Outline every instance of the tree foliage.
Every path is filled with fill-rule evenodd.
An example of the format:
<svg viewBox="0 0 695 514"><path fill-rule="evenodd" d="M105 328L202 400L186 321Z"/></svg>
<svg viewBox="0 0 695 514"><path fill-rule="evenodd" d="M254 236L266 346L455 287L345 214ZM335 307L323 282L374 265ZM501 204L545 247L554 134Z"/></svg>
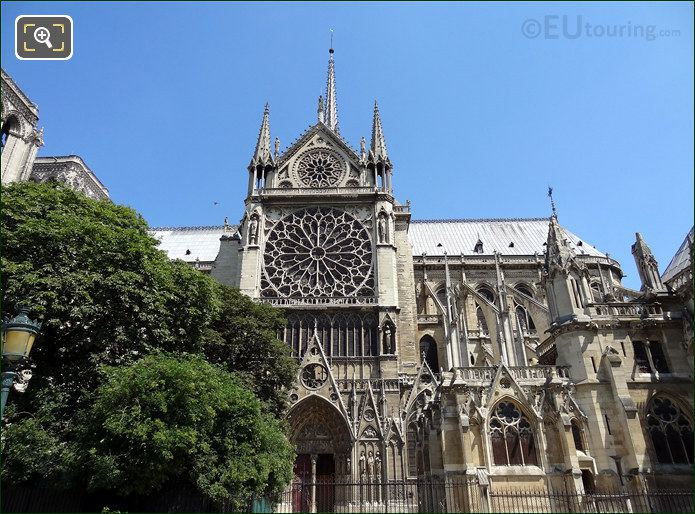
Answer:
<svg viewBox="0 0 695 514"><path fill-rule="evenodd" d="M145 220L132 209L105 201L92 200L59 184L20 183L3 188L1 225L2 303L3 315L13 316L15 303L26 302L33 307L32 316L43 320L42 330L30 356L34 374L26 394L11 393L3 436L3 480L10 484L42 478L65 483L79 460L72 451L81 425L87 418L83 414L101 400L93 392L111 392L101 387L106 377L125 377L113 371L101 372L103 366L110 370L132 366L153 353L198 354L235 376L237 388L247 387L263 401L259 408L280 418L286 407L285 389L291 384L297 365L288 357L288 349L275 336L284 323L281 311L256 303L180 261L170 261L150 235ZM114 453L96 444L90 467L96 474L100 456ZM214 491L214 481L211 477L206 491ZM115 467L122 474L127 468Z"/></svg>
<svg viewBox="0 0 695 514"><path fill-rule="evenodd" d="M146 494L157 490L168 481L186 476L213 500L230 502L238 509L256 495L279 493L291 477L293 451L280 429L278 421L262 409L262 403L231 374L197 356L150 355L129 366L104 368L106 379L96 392L94 401L82 416L74 453L90 478L88 486L93 489L119 490L126 494Z"/></svg>
<svg viewBox="0 0 695 514"><path fill-rule="evenodd" d="M296 363L289 355L287 345L278 339L277 334L285 325L285 319L279 311L264 304L255 303L235 289L223 287L219 291L220 308L216 317L210 325L211 329L206 336L204 352L210 361L221 364L228 370L241 373L259 397L267 403L272 412L279 416L285 411L287 402L287 386L292 383L296 373Z"/></svg>

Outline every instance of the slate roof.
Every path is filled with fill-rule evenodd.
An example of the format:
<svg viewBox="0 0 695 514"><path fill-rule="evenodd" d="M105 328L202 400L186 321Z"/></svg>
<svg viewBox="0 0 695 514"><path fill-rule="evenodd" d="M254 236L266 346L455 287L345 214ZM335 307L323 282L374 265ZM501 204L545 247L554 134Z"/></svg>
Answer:
<svg viewBox="0 0 695 514"><path fill-rule="evenodd" d="M410 225L409 236L414 257L425 253L429 256L442 255L445 251L450 255L476 255L474 249L479 238L483 245L482 255L492 255L495 250L506 256L543 254L548 234L549 218L514 219L472 219L450 220L413 220ZM605 257L604 254L569 231L563 228L578 255ZM442 246L438 247L439 242Z"/></svg>
<svg viewBox="0 0 695 514"><path fill-rule="evenodd" d="M160 241L159 248L165 251L170 259L179 259L189 262L193 262L197 259L201 262L213 262L217 256L220 246L220 238L224 231L224 226L184 227L165 227L153 228L149 234ZM236 226L231 226L232 232L236 230Z"/></svg>
<svg viewBox="0 0 695 514"><path fill-rule="evenodd" d="M691 265L691 259L690 257L688 240L694 238L694 230L692 227L667 267L662 276L662 281L666 282L675 277L679 273Z"/></svg>
<svg viewBox="0 0 695 514"><path fill-rule="evenodd" d="M430 256L443 255L445 250L450 255L478 255L473 251L479 237L483 244L483 255L491 255L496 251L508 256L543 254L547 237L549 220L545 218L529 218L527 219L473 219L451 220L413 220L410 225L409 236L414 256L420 256L423 252ZM168 227L152 228L151 235L160 241L160 248L166 251L170 259L181 259L187 262L213 262L219 251L219 240L225 228L221 225L198 227ZM563 228L576 252L581 255L605 257L601 252L569 231ZM440 242L443 246L437 247ZM237 229L233 226L232 231Z"/></svg>

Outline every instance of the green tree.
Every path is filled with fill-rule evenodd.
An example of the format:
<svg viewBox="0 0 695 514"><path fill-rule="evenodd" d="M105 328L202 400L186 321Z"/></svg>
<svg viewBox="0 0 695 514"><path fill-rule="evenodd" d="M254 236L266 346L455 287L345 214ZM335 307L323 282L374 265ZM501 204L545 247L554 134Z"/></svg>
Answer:
<svg viewBox="0 0 695 514"><path fill-rule="evenodd" d="M229 502L234 509L242 508L249 500L262 494L277 495L291 478L293 451L276 420L262 409L262 404L252 393L240 385L235 376L209 363L199 356L150 355L129 366L103 368L107 378L97 390L90 406L83 414L73 454L78 456L79 466L90 477L88 488L117 490L127 494L146 494L157 490L167 482L186 477L214 501Z"/></svg>
<svg viewBox="0 0 695 514"><path fill-rule="evenodd" d="M38 370L27 395L32 395L44 385L70 392L69 407L74 408L82 395L97 385L97 365L129 363L154 349L174 351L195 351L201 348L203 334L219 308L214 281L179 261L171 262L157 246L157 241L148 234L146 221L132 209L114 204L107 200L95 201L62 185L54 184L20 183L4 188L2 196L2 314L9 315L16 303L22 301L34 306L34 315L44 319L39 343L35 346L31 357Z"/></svg>
<svg viewBox="0 0 695 514"><path fill-rule="evenodd" d="M209 361L223 365L227 370L239 373L259 397L266 402L273 413L278 416L284 415L287 404L287 391L296 374L297 368L296 362L289 355L287 345L278 339L277 334L285 325L285 319L280 311L264 304L256 303L235 289L220 286L219 297L221 306L205 338L204 352Z"/></svg>
<svg viewBox="0 0 695 514"><path fill-rule="evenodd" d="M127 366L150 354L159 352L201 354L227 371L238 375L238 384L247 386L265 402L264 409L280 417L285 406L285 391L296 373L296 365L288 356L288 349L276 339L276 332L283 322L281 312L268 306L256 304L233 289L221 285L181 261L170 261L147 231L147 223L134 210L105 201L96 201L59 184L20 183L3 188L1 225L2 303L4 316L13 315L14 304L23 300L34 306L33 317L41 318L44 324L31 356L34 375L26 394L11 394L2 435L3 460L2 477L4 483L18 483L42 479L65 484L76 458L71 451L74 434L78 433L83 417L79 414L92 404L92 393L104 381L100 366Z"/></svg>

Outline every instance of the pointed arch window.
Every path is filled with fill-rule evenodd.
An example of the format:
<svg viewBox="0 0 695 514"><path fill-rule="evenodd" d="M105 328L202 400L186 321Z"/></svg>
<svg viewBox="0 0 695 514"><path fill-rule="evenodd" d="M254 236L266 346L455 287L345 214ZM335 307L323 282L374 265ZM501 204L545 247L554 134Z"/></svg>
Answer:
<svg viewBox="0 0 695 514"><path fill-rule="evenodd" d="M530 288L525 284L522 283L520 284L515 285L515 289L519 292L527 296L532 298L533 294Z"/></svg>
<svg viewBox="0 0 695 514"><path fill-rule="evenodd" d="M578 421L575 419L571 419L571 429L573 438L575 445L576 450L583 451L581 452L586 452L584 444L582 435L582 431Z"/></svg>
<svg viewBox="0 0 695 514"><path fill-rule="evenodd" d="M489 428L494 464L502 466L521 465L538 465L537 454L533 429L528 419L514 402L502 402L497 404L492 413L489 424Z"/></svg>
<svg viewBox="0 0 695 514"><path fill-rule="evenodd" d="M478 329L481 335L488 335L489 333L487 322L481 307L477 305L476 313Z"/></svg>
<svg viewBox="0 0 695 514"><path fill-rule="evenodd" d="M647 415L647 428L649 432L653 448L658 462L664 464L693 464L693 429L692 422L680 408L669 398L661 397L656 397L650 403Z"/></svg>
<svg viewBox="0 0 695 514"><path fill-rule="evenodd" d="M477 289L478 293L491 303L493 303L494 305L495 299L495 295L491 289L485 286L483 286Z"/></svg>
<svg viewBox="0 0 695 514"><path fill-rule="evenodd" d="M426 335L421 338L419 345L421 357L428 365L433 373L438 373L439 371L438 355L436 342L430 335Z"/></svg>
<svg viewBox="0 0 695 514"><path fill-rule="evenodd" d="M408 427L406 436L407 442L407 451L408 477L414 477L418 475L417 466L417 429L415 424L411 423Z"/></svg>
<svg viewBox="0 0 695 514"><path fill-rule="evenodd" d="M602 291L601 284L598 282L592 282L590 285L593 303L599 303L603 301L603 296L604 296Z"/></svg>
<svg viewBox="0 0 695 514"><path fill-rule="evenodd" d="M523 306L516 306L516 312L517 320L520 331L524 334L529 333L536 333L536 328L532 318L531 317Z"/></svg>

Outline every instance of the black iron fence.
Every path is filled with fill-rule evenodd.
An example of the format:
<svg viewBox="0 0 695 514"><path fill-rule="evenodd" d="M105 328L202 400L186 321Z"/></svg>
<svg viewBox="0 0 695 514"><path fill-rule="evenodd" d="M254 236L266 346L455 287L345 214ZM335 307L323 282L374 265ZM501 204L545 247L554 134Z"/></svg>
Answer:
<svg viewBox="0 0 695 514"><path fill-rule="evenodd" d="M382 513L449 512L499 512L503 513L522 512L630 513L635 512L694 512L693 491L639 490L625 486L580 494L565 487L561 490L553 490L544 486L536 490L506 489L495 484L481 485L476 476L462 475L444 476L430 476L416 479L383 481L348 478L336 479L295 479L272 508L273 512L378 512Z"/></svg>
<svg viewBox="0 0 695 514"><path fill-rule="evenodd" d="M511 513L518 512L550 513L555 512L594 513L638 513L645 512L656 513L693 512L693 493L689 491L645 491L641 492L622 490L578 494L573 492L535 491L493 491L489 491L489 499L490 511Z"/></svg>
<svg viewBox="0 0 695 514"><path fill-rule="evenodd" d="M635 487L621 486L613 490L606 489L580 495L566 487L558 490L549 489L525 490L504 488L495 483L482 485L474 475L448 475L402 480L362 480L351 478L319 478L314 481L309 477L294 480L279 498L250 501L246 507L246 512L369 512L381 513L452 512L497 512L504 513L527 512L625 513L648 512L694 512L693 492L640 489ZM57 491L44 487L2 487L2 512L100 512L104 506L126 512L231 512L237 510L223 505L215 505L190 486L173 488L143 498L121 498L109 495L88 494L83 491Z"/></svg>

